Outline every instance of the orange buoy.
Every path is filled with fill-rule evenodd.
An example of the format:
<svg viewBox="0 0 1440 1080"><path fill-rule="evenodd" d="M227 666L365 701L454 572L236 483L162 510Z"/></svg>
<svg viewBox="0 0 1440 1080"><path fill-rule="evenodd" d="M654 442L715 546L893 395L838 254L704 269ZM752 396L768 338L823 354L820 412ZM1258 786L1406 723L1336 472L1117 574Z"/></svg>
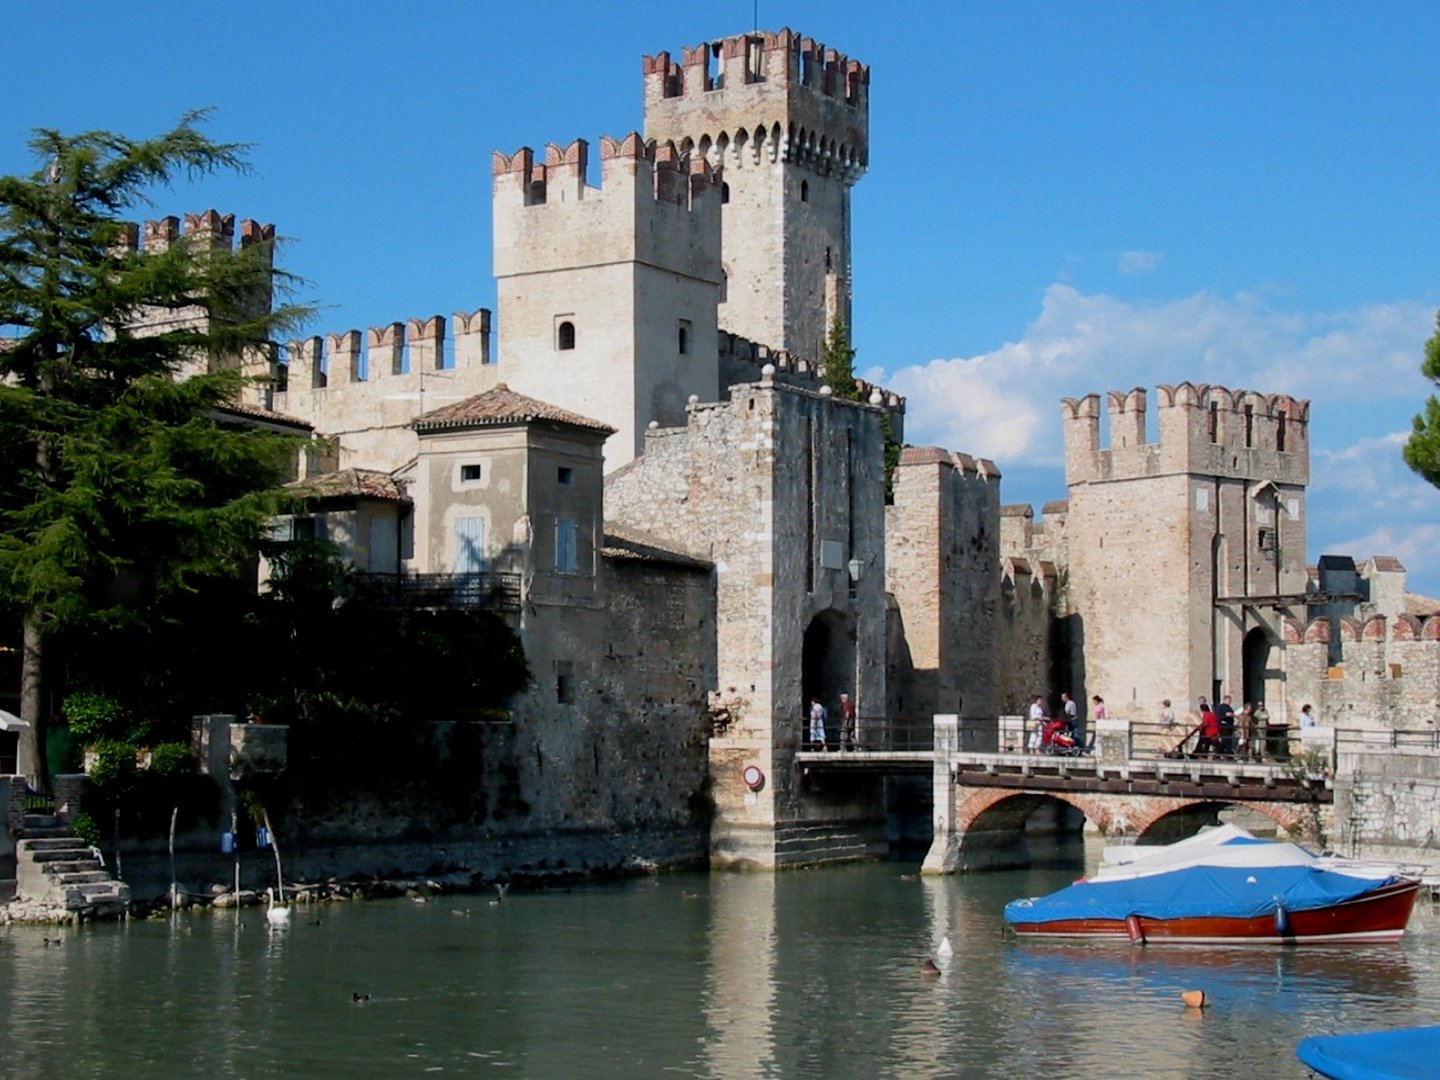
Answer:
<svg viewBox="0 0 1440 1080"><path fill-rule="evenodd" d="M1181 993L1182 999L1187 1007L1193 1009L1203 1009L1206 1004L1206 996L1204 990L1188 990Z"/></svg>
<svg viewBox="0 0 1440 1080"><path fill-rule="evenodd" d="M931 958L927 958L923 963L921 969L921 974L925 976L937 976L941 974L941 970Z"/></svg>
<svg viewBox="0 0 1440 1080"><path fill-rule="evenodd" d="M1144 931L1138 916L1134 914L1130 914L1125 921L1126 929L1130 940L1133 944L1144 945L1146 942Z"/></svg>

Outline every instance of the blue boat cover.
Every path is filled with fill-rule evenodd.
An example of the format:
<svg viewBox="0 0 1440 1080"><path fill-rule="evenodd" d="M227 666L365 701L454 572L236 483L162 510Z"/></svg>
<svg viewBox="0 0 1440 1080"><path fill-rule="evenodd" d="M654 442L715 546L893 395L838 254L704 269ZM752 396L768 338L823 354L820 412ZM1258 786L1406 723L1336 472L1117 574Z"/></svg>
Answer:
<svg viewBox="0 0 1440 1080"><path fill-rule="evenodd" d="M1005 906L1004 915L1008 923L1042 923L1074 919L1124 920L1131 915L1163 920L1193 917L1252 918L1274 913L1278 905L1290 912L1314 909L1349 900L1393 882L1395 878L1363 878L1309 866L1257 867L1195 866L1147 876L1111 880L1081 881L1044 897L1015 900Z"/></svg>
<svg viewBox="0 0 1440 1080"><path fill-rule="evenodd" d="M1303 1039L1297 1046L1296 1055L1307 1067L1332 1080L1399 1080L1403 1078L1435 1077L1436 1063L1440 1058L1440 1025L1337 1036L1313 1036Z"/></svg>

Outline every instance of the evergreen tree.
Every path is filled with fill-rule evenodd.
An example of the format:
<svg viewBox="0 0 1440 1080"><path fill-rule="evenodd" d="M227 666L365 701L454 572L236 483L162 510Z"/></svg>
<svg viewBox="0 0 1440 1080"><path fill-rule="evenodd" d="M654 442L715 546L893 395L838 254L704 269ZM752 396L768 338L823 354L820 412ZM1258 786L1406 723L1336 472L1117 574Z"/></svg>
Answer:
<svg viewBox="0 0 1440 1080"><path fill-rule="evenodd" d="M829 332L822 348L821 363L824 369L824 378L831 387L834 395L847 400L857 401L861 400L861 392L856 381L853 365L856 350L851 346L847 328L838 312L833 318Z"/></svg>
<svg viewBox="0 0 1440 1080"><path fill-rule="evenodd" d="M236 358L300 319L302 310L268 303L278 276L265 243L213 251L182 239L162 252L140 255L124 241L133 233L122 215L146 203L150 188L223 171L245 171L242 145L210 141L198 128L204 114L192 113L164 135L139 141L106 131L71 135L37 129L29 144L41 167L32 175L0 177L0 404L0 602L22 627L21 714L31 726L21 737L21 770L46 784L47 679L61 667L46 645L65 632L145 626L171 596L245 567L256 547L292 449L286 441L225 419L217 410L236 399L242 384ZM198 360L219 360L191 378L177 378L181 365Z"/></svg>
<svg viewBox="0 0 1440 1080"><path fill-rule="evenodd" d="M1404 458L1409 467L1435 486L1440 487L1440 399L1433 395L1426 400L1424 412L1413 419L1413 431L1403 450ZM1440 387L1440 314L1437 314L1437 332L1429 338L1425 346L1425 355L1421 367L1422 374L1434 384Z"/></svg>

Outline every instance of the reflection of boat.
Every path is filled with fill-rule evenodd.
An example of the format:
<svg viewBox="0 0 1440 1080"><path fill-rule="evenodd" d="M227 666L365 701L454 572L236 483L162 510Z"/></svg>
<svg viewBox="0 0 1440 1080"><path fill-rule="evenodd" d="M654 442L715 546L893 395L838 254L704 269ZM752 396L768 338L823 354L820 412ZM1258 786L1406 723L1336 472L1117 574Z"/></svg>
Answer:
<svg viewBox="0 0 1440 1080"><path fill-rule="evenodd" d="M1045 897L1016 900L1006 906L1005 919L1018 934L1039 937L1125 938L1138 943L1155 942L1286 944L1398 940L1402 936L1418 891L1419 881L1384 867L1339 864L1313 855L1294 844L1262 841L1231 825L1169 846L1131 849L1118 861L1102 866L1096 875Z"/></svg>
<svg viewBox="0 0 1440 1080"><path fill-rule="evenodd" d="M1320 1075L1335 1080L1392 1080L1435 1076L1435 1063L1440 1056L1440 1025L1336 1036L1311 1036L1301 1041L1295 1052L1300 1061Z"/></svg>

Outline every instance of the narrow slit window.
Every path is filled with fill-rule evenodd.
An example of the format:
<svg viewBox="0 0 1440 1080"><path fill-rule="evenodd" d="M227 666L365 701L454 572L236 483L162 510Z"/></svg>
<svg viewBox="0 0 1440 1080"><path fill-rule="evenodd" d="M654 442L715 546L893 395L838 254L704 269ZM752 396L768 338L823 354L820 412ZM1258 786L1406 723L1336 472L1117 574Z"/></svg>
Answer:
<svg viewBox="0 0 1440 1080"><path fill-rule="evenodd" d="M556 341L557 349L561 351L575 350L576 344L576 330L573 322L567 320L559 323L557 328Z"/></svg>

